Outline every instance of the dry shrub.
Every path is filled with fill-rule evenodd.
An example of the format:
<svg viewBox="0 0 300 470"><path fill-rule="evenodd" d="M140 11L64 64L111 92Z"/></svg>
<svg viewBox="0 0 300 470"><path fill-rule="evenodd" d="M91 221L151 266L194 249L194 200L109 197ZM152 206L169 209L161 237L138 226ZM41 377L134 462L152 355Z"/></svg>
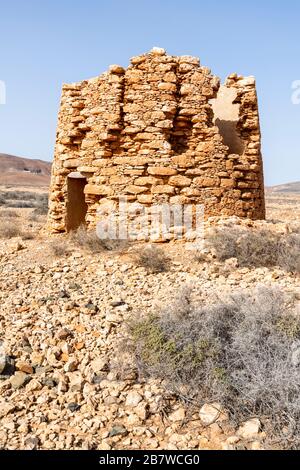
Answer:
<svg viewBox="0 0 300 470"><path fill-rule="evenodd" d="M185 399L200 406L204 403L219 402L228 410L231 417L237 424L256 415L263 420L269 436L278 435L287 426L293 437L283 445L292 446L300 442L300 320L291 301L279 290L261 286L251 292L239 292L224 299L216 298L213 303L204 302L199 305L192 304L189 291L183 292L179 297L150 317L136 319L130 324L131 340L128 346L134 355L139 374L145 376L163 379L168 389Z"/></svg>
<svg viewBox="0 0 300 470"><path fill-rule="evenodd" d="M3 218L18 218L20 217L18 213L16 211L10 210L2 210L0 213L0 217Z"/></svg>
<svg viewBox="0 0 300 470"><path fill-rule="evenodd" d="M43 215L47 213L48 209L48 195L45 193L38 193L26 191L7 191L1 193L0 196L2 202L0 204L5 205L12 208L34 208L37 215Z"/></svg>
<svg viewBox="0 0 300 470"><path fill-rule="evenodd" d="M151 246L142 249L134 254L134 260L137 266L144 267L148 272L155 273L159 273L168 271L170 267L170 260L161 248Z"/></svg>
<svg viewBox="0 0 300 470"><path fill-rule="evenodd" d="M292 272L300 273L300 233L294 233L286 236L284 240L280 245L278 252L278 263L281 267L287 271Z"/></svg>
<svg viewBox="0 0 300 470"><path fill-rule="evenodd" d="M21 227L17 224L12 222L13 221L8 222L6 221L0 224L0 238L10 239L11 238L17 237L22 235L22 231Z"/></svg>
<svg viewBox="0 0 300 470"><path fill-rule="evenodd" d="M66 242L62 241L54 241L56 242L51 242L49 246L52 253L55 257L59 257L60 258L68 256L71 252L70 248L67 246Z"/></svg>
<svg viewBox="0 0 300 470"><path fill-rule="evenodd" d="M22 240L26 241L27 240L31 240L35 239L35 234L32 232L25 232L27 233L23 233L22 236Z"/></svg>
<svg viewBox="0 0 300 470"><path fill-rule="evenodd" d="M37 199L33 213L33 215L39 216L42 215L46 215L48 212L48 198L46 194L45 196L38 199Z"/></svg>
<svg viewBox="0 0 300 470"><path fill-rule="evenodd" d="M100 239L97 235L96 231L88 231L83 225L75 231L70 232L69 237L70 242L92 253L96 253L106 251L111 251L115 250L120 251L125 250L127 246L127 242L122 240Z"/></svg>
<svg viewBox="0 0 300 470"><path fill-rule="evenodd" d="M37 222L39 221L39 217L38 215L34 213L34 211L30 213L28 217L28 220L31 222Z"/></svg>
<svg viewBox="0 0 300 470"><path fill-rule="evenodd" d="M267 229L250 230L239 227L226 227L212 230L208 236L208 244L214 251L218 260L223 261L232 258L237 258L238 262L241 267L251 266L256 267L266 267L279 266L288 271L293 272L300 272L300 234L294 233L282 235Z"/></svg>

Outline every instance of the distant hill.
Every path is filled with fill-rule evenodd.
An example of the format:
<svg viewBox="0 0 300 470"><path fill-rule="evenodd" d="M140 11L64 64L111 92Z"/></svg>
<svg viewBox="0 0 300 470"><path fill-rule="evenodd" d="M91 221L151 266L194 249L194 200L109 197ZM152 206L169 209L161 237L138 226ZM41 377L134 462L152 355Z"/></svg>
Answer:
<svg viewBox="0 0 300 470"><path fill-rule="evenodd" d="M25 158L0 153L0 185L19 186L48 186L50 182L51 168L51 163L42 160Z"/></svg>
<svg viewBox="0 0 300 470"><path fill-rule="evenodd" d="M300 181L298 182L296 182L279 185L271 187L268 187L267 190L271 192L282 193L300 193Z"/></svg>

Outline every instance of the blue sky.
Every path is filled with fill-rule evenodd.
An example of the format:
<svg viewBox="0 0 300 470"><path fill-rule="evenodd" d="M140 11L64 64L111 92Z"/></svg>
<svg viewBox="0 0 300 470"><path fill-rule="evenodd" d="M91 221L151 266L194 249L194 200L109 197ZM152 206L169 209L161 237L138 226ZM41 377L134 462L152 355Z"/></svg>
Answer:
<svg viewBox="0 0 300 470"><path fill-rule="evenodd" d="M256 76L259 96L266 181L268 185L300 180L300 105L292 105L292 82L300 79L300 0L254 0L250 1L222 0L211 2L199 0L39 0L0 0L0 80L6 83L6 105L0 105L0 152L48 160L52 160L61 87L63 82L73 82L99 75L113 62L127 66L130 57L148 51L154 46L164 47L168 53L175 55L186 54L199 56L202 64L208 66L223 79L232 72Z"/></svg>

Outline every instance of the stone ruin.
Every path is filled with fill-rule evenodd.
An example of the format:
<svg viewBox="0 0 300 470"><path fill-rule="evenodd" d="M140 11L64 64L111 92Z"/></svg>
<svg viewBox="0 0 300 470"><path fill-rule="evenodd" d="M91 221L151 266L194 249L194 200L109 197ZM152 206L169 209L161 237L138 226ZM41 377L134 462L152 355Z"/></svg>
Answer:
<svg viewBox="0 0 300 470"><path fill-rule="evenodd" d="M154 48L149 53L132 58L130 66L126 69L118 65L111 65L109 70L98 77L73 84L63 84L55 153L52 171L48 220L48 228L53 232L71 231L84 224L89 228L95 227L99 217L99 208L107 208L108 212L118 213L119 197L126 197L128 204L156 207L166 203L173 205L204 205L205 217L218 216L235 216L252 219L265 219L264 187L259 116L255 81L253 77L244 78L235 74L230 75L224 84L205 67L201 66L198 58L189 56L174 57L166 54L164 49Z"/></svg>

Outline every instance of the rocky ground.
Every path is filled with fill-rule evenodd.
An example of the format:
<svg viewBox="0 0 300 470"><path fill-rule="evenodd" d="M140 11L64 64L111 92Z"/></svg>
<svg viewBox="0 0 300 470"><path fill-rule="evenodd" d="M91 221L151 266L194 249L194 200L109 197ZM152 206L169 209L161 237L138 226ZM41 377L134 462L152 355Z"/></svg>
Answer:
<svg viewBox="0 0 300 470"><path fill-rule="evenodd" d="M161 383L153 380L138 380L134 367L125 375L120 374L120 345L127 332L127 321L138 312L149 313L155 310L158 304L168 305L183 286L190 285L206 292L216 289L220 292L252 287L259 283L275 285L286 290L299 292L299 278L280 269L256 268L239 268L236 264L201 261L177 243L163 246L173 262L168 272L155 274L148 273L145 268L136 266L131 255L131 249L93 254L74 245L71 252L60 256L54 254L53 245L65 240L64 236L48 237L41 229L44 223L44 217L30 217L31 209L18 209L18 223L22 225L22 231L33 235L0 240L0 338L1 342L0 369L0 447L7 449L256 449L264 447L264 433L257 418L234 427L216 407L207 404L201 410L188 407L165 391ZM300 220L300 196L277 195L268 197L268 221L254 224L284 231L287 224Z"/></svg>

